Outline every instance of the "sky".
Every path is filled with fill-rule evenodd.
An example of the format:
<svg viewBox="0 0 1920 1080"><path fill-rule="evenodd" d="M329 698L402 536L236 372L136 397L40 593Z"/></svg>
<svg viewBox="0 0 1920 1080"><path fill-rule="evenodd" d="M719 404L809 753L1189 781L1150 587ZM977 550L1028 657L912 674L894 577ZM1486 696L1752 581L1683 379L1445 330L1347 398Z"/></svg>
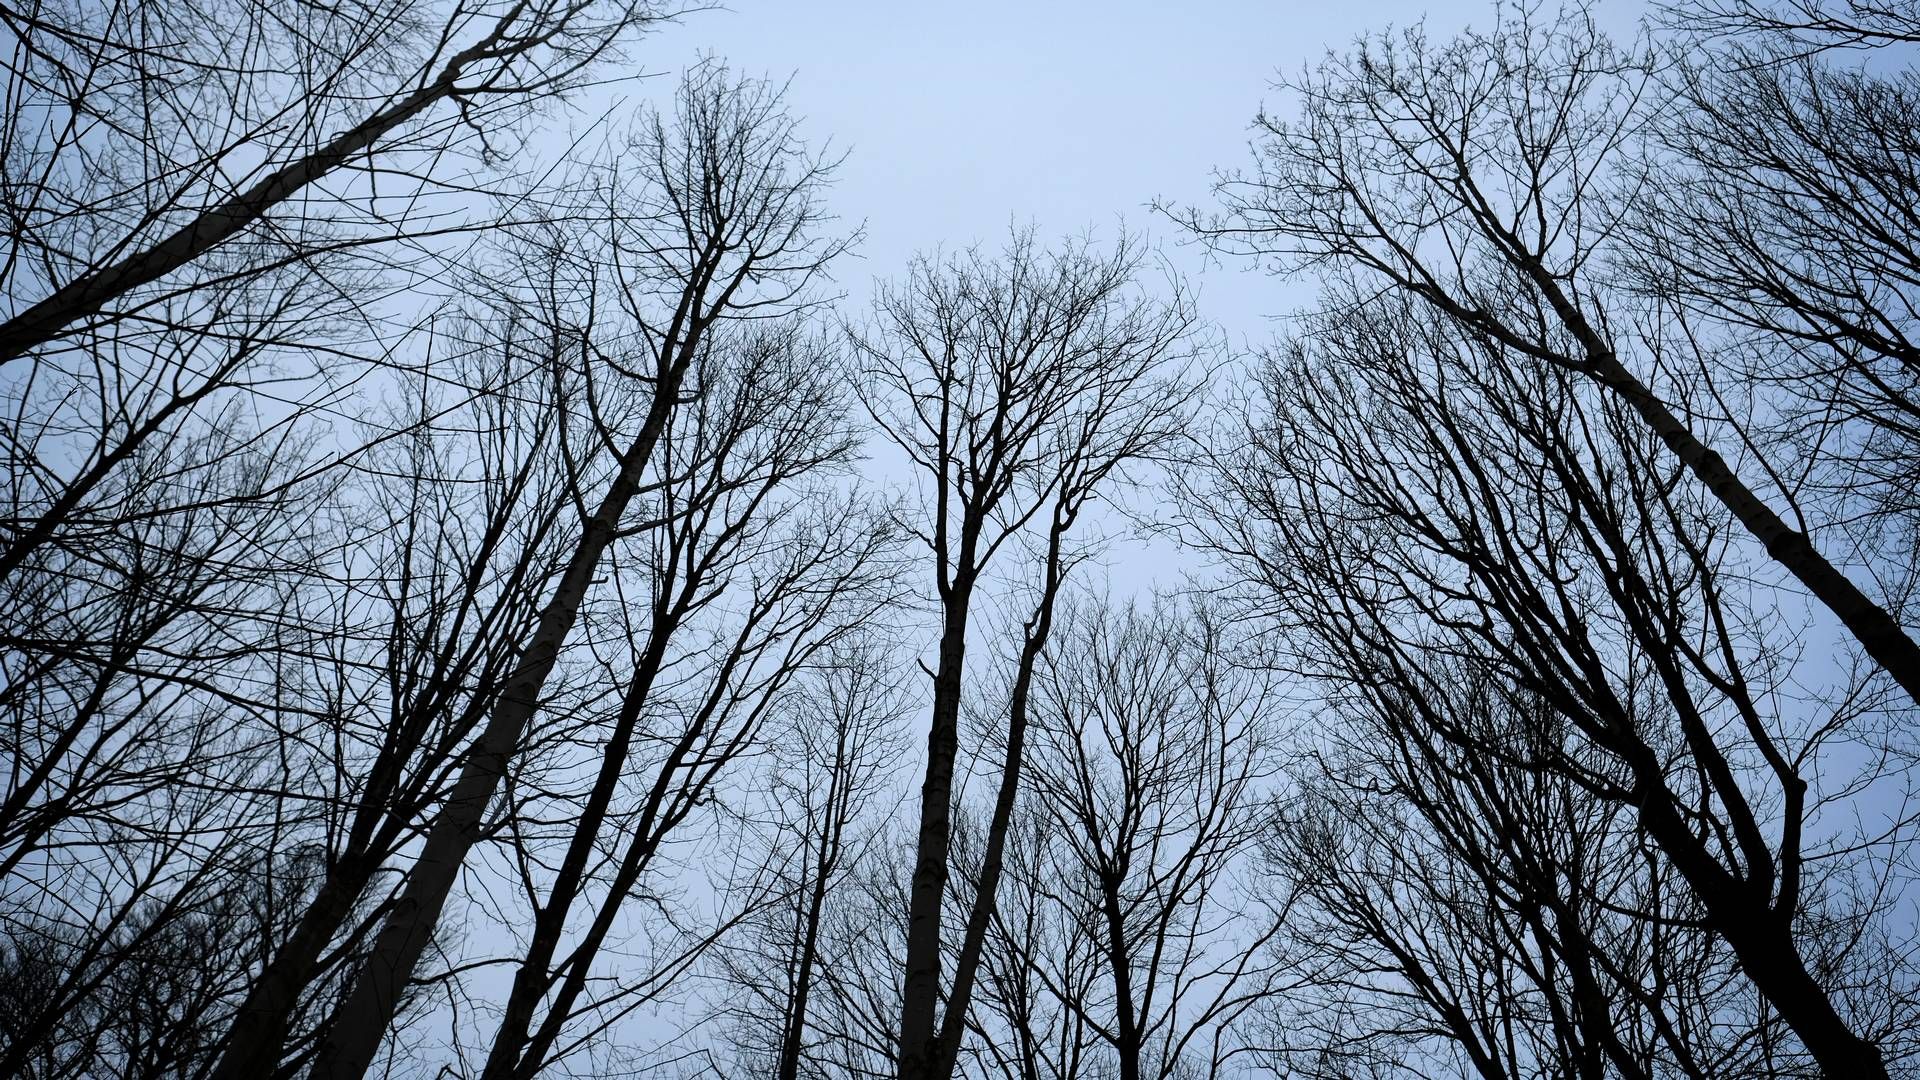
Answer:
<svg viewBox="0 0 1920 1080"><path fill-rule="evenodd" d="M1152 199L1205 203L1212 169L1244 161L1251 122L1278 70L1291 71L1367 29L1419 19L1425 5L1402 1L1363 4L1222 2L1185 5L1093 2L902 4L832 0L811 3L735 0L728 9L694 14L638 45L632 59L650 70L675 71L705 54L721 57L742 73L792 80L788 96L809 138L849 152L832 199L843 220L864 224L867 240L837 276L856 302L874 277L897 276L915 252L997 241L1011 225L1036 225L1044 237L1093 228L1097 237L1112 238L1121 222L1147 231L1200 286L1203 315L1223 326L1236 346L1268 337L1266 317L1299 305L1307 294L1235 267L1200 275L1199 251L1179 248L1180 232L1147 208ZM1433 17L1433 29L1449 32L1493 9L1476 2Z"/></svg>
<svg viewBox="0 0 1920 1080"><path fill-rule="evenodd" d="M726 9L695 13L638 44L630 60L648 70L672 73L705 54L723 58L742 73L792 80L789 97L810 138L850 151L833 198L840 215L867 228L859 259L840 268L841 283L857 298L874 276L896 276L915 252L998 239L1011 223L1032 224L1052 236L1092 227L1109 238L1122 219L1173 249L1181 234L1147 208L1151 200L1207 204L1212 171L1246 161L1250 122L1263 103L1285 114L1286 100L1271 84L1368 32L1425 20L1431 35L1442 39L1494 17L1492 0L1319 2L1230 0L1181 4L1052 0L1029 3L979 0L963 4L882 3L871 0L733 0ZM1265 320L1309 301L1311 292L1232 266L1201 274L1197 250L1170 252L1201 288L1203 313L1224 327L1235 345L1266 340L1272 328ZM1644 9L1639 0L1597 0L1600 22L1624 36Z"/></svg>

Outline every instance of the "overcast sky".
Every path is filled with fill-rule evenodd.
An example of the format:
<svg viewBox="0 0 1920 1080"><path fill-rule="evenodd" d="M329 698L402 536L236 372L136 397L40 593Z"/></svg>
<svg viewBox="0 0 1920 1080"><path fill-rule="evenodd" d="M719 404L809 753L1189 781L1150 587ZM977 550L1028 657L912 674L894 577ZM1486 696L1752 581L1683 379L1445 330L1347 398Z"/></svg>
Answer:
<svg viewBox="0 0 1920 1080"><path fill-rule="evenodd" d="M1426 9L1436 36L1489 17L1493 8L1476 2L1437 10L1416 2L1155 4L1082 2L923 4L836 0L806 3L736 0L728 10L700 13L642 43L633 58L649 70L676 71L704 52L720 56L744 73L793 78L790 97L809 137L851 151L833 198L842 216L867 225L859 260L842 267L843 285L860 296L873 276L895 276L914 252L1002 236L1010 222L1037 224L1050 237L1092 226L1108 237L1122 218L1172 249L1180 236L1145 207L1157 195L1179 202L1204 201L1211 169L1244 161L1250 120L1264 99L1279 104L1270 86L1276 71L1292 71L1366 29L1416 21ZM1268 336L1262 319L1301 302L1282 298L1278 283L1233 270L1203 275L1203 313L1226 328L1236 343ZM1197 252L1173 252L1182 266L1198 271Z"/></svg>
<svg viewBox="0 0 1920 1080"><path fill-rule="evenodd" d="M727 9L699 12L639 43L631 57L636 67L668 76L646 86L651 95L669 90L672 75L705 54L723 58L741 73L791 79L790 100L809 138L850 152L833 197L840 215L867 228L866 242L838 274L845 289L860 299L874 276L896 276L914 252L999 239L1010 223L1036 224L1047 237L1091 227L1110 238L1120 220L1149 232L1201 289L1202 314L1223 327L1236 347L1268 340L1275 317L1310 300L1310 290L1230 267L1202 273L1198 251L1178 249L1179 232L1146 208L1153 198L1205 204L1212 169L1245 162L1250 122L1264 101L1284 116L1288 104L1271 84L1366 32L1426 20L1430 35L1442 39L1494 17L1492 0L1321 2L1226 0L1185 4L1067 0L1027 3L986 0L955 4L884 3L877 0L734 0ZM1598 0L1598 17L1617 33L1628 34L1645 6L1638 0Z"/></svg>

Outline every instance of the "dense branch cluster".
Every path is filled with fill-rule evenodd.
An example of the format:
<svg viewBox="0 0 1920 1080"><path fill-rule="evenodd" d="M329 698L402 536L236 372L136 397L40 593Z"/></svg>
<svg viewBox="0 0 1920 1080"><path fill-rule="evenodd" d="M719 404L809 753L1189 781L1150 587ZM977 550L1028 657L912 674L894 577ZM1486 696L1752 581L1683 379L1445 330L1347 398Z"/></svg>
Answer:
<svg viewBox="0 0 1920 1080"><path fill-rule="evenodd" d="M1310 282L1318 297L1267 350L1233 356L1171 263L1138 234L1046 240L1034 230L913 260L856 312L829 285L858 239L828 209L837 160L811 149L777 87L703 61L664 99L559 150L538 135L691 10L648 0L420 0L375 4L2 0L0 359L0 1076L149 1078L594 1076L1070 1080L1920 1077L1920 738L1920 12L1911 1L1687 0L1620 41L1585 8L1499 7L1458 38L1383 31L1283 82L1287 109L1257 118L1251 164L1218 172L1214 206L1160 210L1215 259ZM1181 586L1132 596L1100 566L1181 552Z"/></svg>

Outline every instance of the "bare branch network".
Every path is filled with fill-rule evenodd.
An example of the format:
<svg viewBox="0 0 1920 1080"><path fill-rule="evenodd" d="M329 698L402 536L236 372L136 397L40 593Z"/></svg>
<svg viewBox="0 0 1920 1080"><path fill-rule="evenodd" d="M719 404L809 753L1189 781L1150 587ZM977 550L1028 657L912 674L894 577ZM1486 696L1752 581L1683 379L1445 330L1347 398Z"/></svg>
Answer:
<svg viewBox="0 0 1920 1080"><path fill-rule="evenodd" d="M1138 232L1051 238L1030 227L916 257L851 306L831 283L861 239L829 192L841 162L790 113L783 87L702 60L657 102L605 116L569 147L541 137L647 58L651 31L699 13L653 0L425 0L388 3L4 0L0 289L0 1077L209 1080L579 1076L913 1080L1920 1078L1920 644L1920 9L1910 0L1682 0L1622 39L1585 7L1498 6L1457 37L1384 29L1283 80L1288 107L1256 119L1250 162L1219 169L1209 206L1157 205L1158 216L1223 267L1304 281L1317 297L1268 348L1235 355L1167 254ZM1101 568L1172 552L1185 575L1147 590Z"/></svg>

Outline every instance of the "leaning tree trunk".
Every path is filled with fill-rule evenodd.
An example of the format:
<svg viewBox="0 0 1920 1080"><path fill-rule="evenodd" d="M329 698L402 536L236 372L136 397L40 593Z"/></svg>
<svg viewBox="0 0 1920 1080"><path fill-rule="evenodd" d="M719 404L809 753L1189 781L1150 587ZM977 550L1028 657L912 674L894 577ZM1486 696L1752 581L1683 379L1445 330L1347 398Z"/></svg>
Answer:
<svg viewBox="0 0 1920 1080"><path fill-rule="evenodd" d="M696 332L663 369L650 410L600 505L589 519L513 675L509 679L428 837L404 890L380 930L347 998L336 1012L310 1073L312 1080L357 1080L365 1074L399 1005L400 996L432 934L468 852L481 839L482 819L521 737L537 709L543 689L629 503L640 490L650 460L694 351Z"/></svg>

